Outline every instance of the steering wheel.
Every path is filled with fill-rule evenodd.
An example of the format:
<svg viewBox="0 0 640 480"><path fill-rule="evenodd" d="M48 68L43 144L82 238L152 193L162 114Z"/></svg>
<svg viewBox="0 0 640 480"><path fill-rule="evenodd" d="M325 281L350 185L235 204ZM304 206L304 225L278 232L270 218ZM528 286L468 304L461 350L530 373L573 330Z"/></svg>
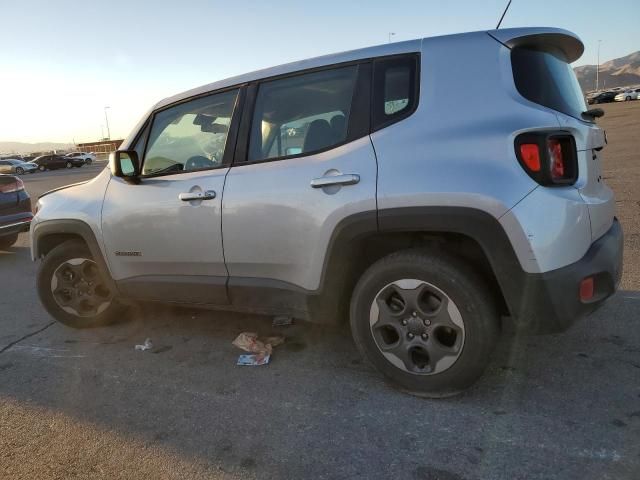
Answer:
<svg viewBox="0 0 640 480"><path fill-rule="evenodd" d="M210 168L214 166L214 163L206 157L201 155L197 155L191 157L186 161L184 166L184 170L193 170L206 168Z"/></svg>

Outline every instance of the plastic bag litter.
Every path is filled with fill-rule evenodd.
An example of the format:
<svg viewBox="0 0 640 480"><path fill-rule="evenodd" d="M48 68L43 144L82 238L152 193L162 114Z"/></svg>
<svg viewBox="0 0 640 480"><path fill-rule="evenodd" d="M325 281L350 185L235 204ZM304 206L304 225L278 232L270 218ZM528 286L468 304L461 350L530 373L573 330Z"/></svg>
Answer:
<svg viewBox="0 0 640 480"><path fill-rule="evenodd" d="M274 347L284 342L284 336L274 336L262 338L258 338L258 334L251 332L242 332L231 344L254 355L241 355L238 361L237 365L263 365L268 363Z"/></svg>
<svg viewBox="0 0 640 480"><path fill-rule="evenodd" d="M134 349L137 351L145 351L149 350L153 348L153 344L150 338L146 338L143 344L139 344L135 345Z"/></svg>

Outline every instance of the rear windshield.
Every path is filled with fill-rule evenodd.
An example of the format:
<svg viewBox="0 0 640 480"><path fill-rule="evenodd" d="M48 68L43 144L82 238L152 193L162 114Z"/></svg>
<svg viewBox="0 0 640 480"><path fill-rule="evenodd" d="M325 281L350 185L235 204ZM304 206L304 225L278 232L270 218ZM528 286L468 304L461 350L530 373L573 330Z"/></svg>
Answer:
<svg viewBox="0 0 640 480"><path fill-rule="evenodd" d="M573 70L560 53L536 50L521 47L512 49L511 57L513 73L516 86L520 94L529 100L577 118L582 119L582 113L587 109L585 103L582 91Z"/></svg>

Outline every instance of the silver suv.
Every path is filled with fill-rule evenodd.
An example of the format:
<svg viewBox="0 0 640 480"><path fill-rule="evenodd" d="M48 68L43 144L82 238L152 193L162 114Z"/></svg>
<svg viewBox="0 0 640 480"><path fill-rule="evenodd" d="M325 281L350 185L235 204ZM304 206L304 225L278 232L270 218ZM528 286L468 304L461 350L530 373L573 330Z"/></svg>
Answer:
<svg viewBox="0 0 640 480"><path fill-rule="evenodd" d="M316 58L235 77L179 94L155 105L110 160L110 167L89 182L42 195L31 230L33 259L42 259L37 281L40 299L51 316L72 327L97 326L119 317L121 305L133 300L174 302L268 314L285 314L318 322L336 322L348 316L357 348L387 377L406 391L425 396L449 396L471 385L484 371L501 329L501 318L509 318L519 328L537 332L558 332L597 307L616 290L622 274L622 230L614 215L614 198L601 175L601 153L607 139L594 120L602 111L588 110L570 64L581 56L584 44L571 32L548 28L525 28L469 33L397 43Z"/></svg>

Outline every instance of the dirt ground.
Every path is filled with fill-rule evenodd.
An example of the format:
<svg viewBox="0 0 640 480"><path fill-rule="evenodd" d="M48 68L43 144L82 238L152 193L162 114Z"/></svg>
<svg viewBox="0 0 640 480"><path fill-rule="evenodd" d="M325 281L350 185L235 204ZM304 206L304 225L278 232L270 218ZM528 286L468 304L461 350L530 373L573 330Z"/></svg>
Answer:
<svg viewBox="0 0 640 480"><path fill-rule="evenodd" d="M640 101L632 101L599 105L607 114L597 122L606 130L609 145L603 150L604 162L603 166L605 182L614 190L616 197L616 214L620 220L625 234L625 251L624 272L621 288L625 290L640 291L640 263L638 259L640 252Z"/></svg>

